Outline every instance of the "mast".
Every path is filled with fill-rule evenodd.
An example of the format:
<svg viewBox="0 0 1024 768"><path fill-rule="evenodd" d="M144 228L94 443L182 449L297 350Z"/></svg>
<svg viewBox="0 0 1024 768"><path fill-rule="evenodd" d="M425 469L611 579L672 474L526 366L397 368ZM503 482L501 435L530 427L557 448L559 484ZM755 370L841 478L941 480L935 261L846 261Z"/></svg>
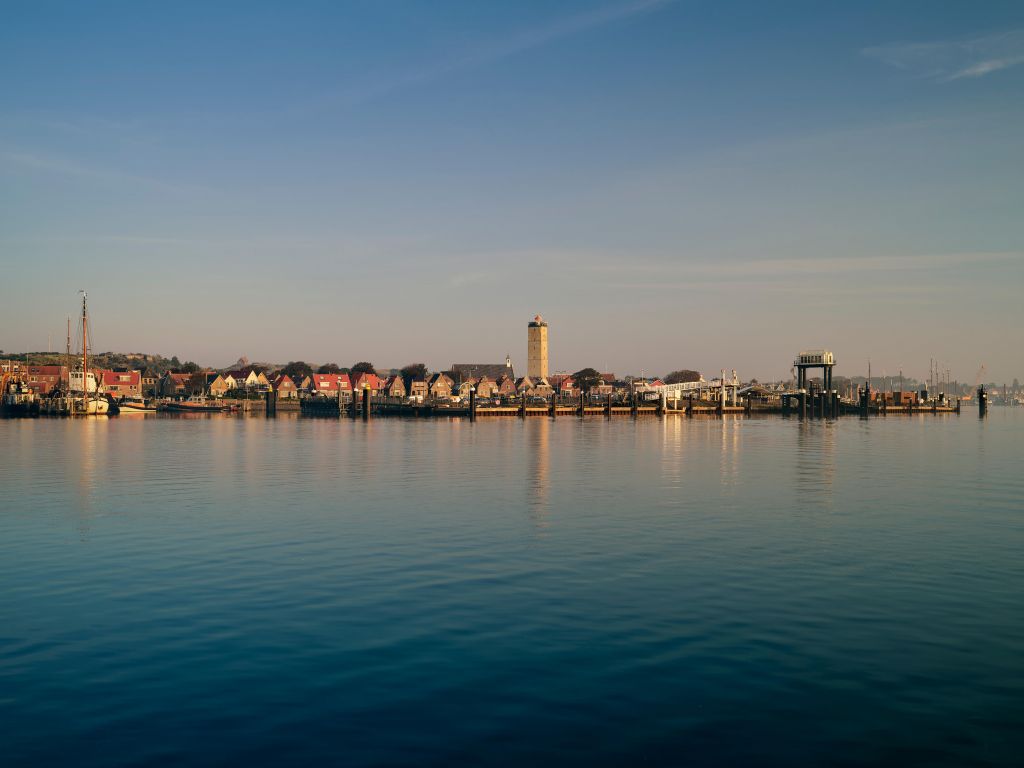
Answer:
<svg viewBox="0 0 1024 768"><path fill-rule="evenodd" d="M71 376L72 366L70 340L70 315L67 319L66 357L66 362L68 369L68 388L66 395L70 398L71 390Z"/></svg>
<svg viewBox="0 0 1024 768"><path fill-rule="evenodd" d="M83 294L82 315L83 345L83 395L88 398L87 378L88 362L87 310L86 307L87 294L84 290L80 292Z"/></svg>

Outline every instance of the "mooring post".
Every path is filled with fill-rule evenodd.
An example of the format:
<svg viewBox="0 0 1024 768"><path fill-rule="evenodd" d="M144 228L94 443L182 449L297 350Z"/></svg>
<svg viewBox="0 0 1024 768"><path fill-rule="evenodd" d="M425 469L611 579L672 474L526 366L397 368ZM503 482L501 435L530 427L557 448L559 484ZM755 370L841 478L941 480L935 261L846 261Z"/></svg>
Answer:
<svg viewBox="0 0 1024 768"><path fill-rule="evenodd" d="M607 396L605 407L605 415L610 418L612 411L612 395L610 392Z"/></svg>
<svg viewBox="0 0 1024 768"><path fill-rule="evenodd" d="M666 393L662 390L660 398L659 403L658 415L664 417L667 406L667 397Z"/></svg>
<svg viewBox="0 0 1024 768"><path fill-rule="evenodd" d="M693 416L693 394L692 392L688 394L688 398L687 405L685 410L686 416L691 417Z"/></svg>
<svg viewBox="0 0 1024 768"><path fill-rule="evenodd" d="M752 401L748 394L748 396L744 402L744 410L746 415L750 415L752 411Z"/></svg>
<svg viewBox="0 0 1024 768"><path fill-rule="evenodd" d="M269 416L275 414L275 408L276 404L274 400L274 392L271 390L267 390L265 398L265 413Z"/></svg>
<svg viewBox="0 0 1024 768"><path fill-rule="evenodd" d="M520 418L525 419L526 413L526 395L524 391L521 397L520 406L520 414L519 412Z"/></svg>
<svg viewBox="0 0 1024 768"><path fill-rule="evenodd" d="M554 390L552 393L551 399L550 414L552 418L556 418L557 414L557 395Z"/></svg>
<svg viewBox="0 0 1024 768"><path fill-rule="evenodd" d="M807 419L807 394L806 390L801 390L798 394L799 400L799 413L801 419Z"/></svg>
<svg viewBox="0 0 1024 768"><path fill-rule="evenodd" d="M585 395L581 389L579 400L579 414L582 418L585 414Z"/></svg>
<svg viewBox="0 0 1024 768"><path fill-rule="evenodd" d="M370 417L370 390L368 384L364 384L362 399L362 420L367 421Z"/></svg>
<svg viewBox="0 0 1024 768"><path fill-rule="evenodd" d="M476 394L475 387L470 387L469 394L469 418L471 422L476 420Z"/></svg>

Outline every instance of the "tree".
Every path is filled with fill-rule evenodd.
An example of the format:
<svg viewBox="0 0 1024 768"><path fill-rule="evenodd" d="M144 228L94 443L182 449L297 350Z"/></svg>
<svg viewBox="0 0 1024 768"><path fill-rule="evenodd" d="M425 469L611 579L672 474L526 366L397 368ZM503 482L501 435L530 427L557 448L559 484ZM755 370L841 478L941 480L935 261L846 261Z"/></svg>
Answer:
<svg viewBox="0 0 1024 768"><path fill-rule="evenodd" d="M425 380L427 376L427 367L422 363L415 363L404 366L401 370L401 375L407 386L410 381Z"/></svg>
<svg viewBox="0 0 1024 768"><path fill-rule="evenodd" d="M337 364L331 363L326 363L328 364L321 365L317 371L317 373L322 374L337 374L342 372L341 368Z"/></svg>
<svg viewBox="0 0 1024 768"><path fill-rule="evenodd" d="M363 373L374 375L376 375L376 371L372 363L363 361L361 361L352 366L350 372L357 375Z"/></svg>
<svg viewBox="0 0 1024 768"><path fill-rule="evenodd" d="M205 392L206 384L206 373L197 370L192 372L192 375L187 383L186 388L189 394L202 394Z"/></svg>
<svg viewBox="0 0 1024 768"><path fill-rule="evenodd" d="M580 370L573 374L572 377L576 386L586 393L588 393L603 382L601 375L596 369L588 367Z"/></svg>
<svg viewBox="0 0 1024 768"><path fill-rule="evenodd" d="M181 364L177 356L176 355L171 358L169 362L172 369L178 369Z"/></svg>
<svg viewBox="0 0 1024 768"><path fill-rule="evenodd" d="M307 376L312 375L313 371L311 366L303 361L291 361L281 371L282 374L290 377L293 381L298 382Z"/></svg>
<svg viewBox="0 0 1024 768"><path fill-rule="evenodd" d="M200 366L192 361L188 361L181 366L181 373L195 373L200 370Z"/></svg>
<svg viewBox="0 0 1024 768"><path fill-rule="evenodd" d="M702 375L697 371L690 370L682 369L669 373L664 380L666 384L674 384L700 381Z"/></svg>

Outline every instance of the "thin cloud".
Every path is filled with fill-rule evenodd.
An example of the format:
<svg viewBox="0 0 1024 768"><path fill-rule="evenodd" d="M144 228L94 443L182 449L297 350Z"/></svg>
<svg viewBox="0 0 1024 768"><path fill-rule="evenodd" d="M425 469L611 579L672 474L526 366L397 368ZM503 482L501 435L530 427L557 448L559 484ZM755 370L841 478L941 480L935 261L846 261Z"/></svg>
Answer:
<svg viewBox="0 0 1024 768"><path fill-rule="evenodd" d="M334 106L352 107L410 87L438 80L450 75L479 68L580 33L662 8L676 0L632 0L559 19L547 25L531 29L504 39L490 41L453 55L446 59L426 64L404 72L388 75L329 94L306 108L321 109Z"/></svg>
<svg viewBox="0 0 1024 768"><path fill-rule="evenodd" d="M962 40L907 43L895 43L864 48L862 54L889 66L906 71L918 77L946 82L964 79L978 78L1019 65L1024 62L1024 30L1018 29L991 35Z"/></svg>

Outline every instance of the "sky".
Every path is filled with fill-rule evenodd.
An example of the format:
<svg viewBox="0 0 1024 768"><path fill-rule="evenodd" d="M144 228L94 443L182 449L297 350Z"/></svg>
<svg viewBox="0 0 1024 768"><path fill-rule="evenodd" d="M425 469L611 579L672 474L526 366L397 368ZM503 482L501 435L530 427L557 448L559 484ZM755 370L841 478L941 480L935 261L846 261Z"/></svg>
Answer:
<svg viewBox="0 0 1024 768"><path fill-rule="evenodd" d="M62 349L67 315L77 312L79 289L88 289L97 350L151 352L221 367L244 355L252 360L403 364L512 361L525 371L527 322L538 312L550 323L551 369L571 371L588 366L623 374L736 368L742 377L784 378L800 349L827 347L837 356L836 375L898 373L925 378L931 358L968 383L984 363L991 381L1024 380L1024 4L1017 2L786 3L649 0L458 2L401 0L269 3L245 2L8 3L0 33L0 350Z"/></svg>

